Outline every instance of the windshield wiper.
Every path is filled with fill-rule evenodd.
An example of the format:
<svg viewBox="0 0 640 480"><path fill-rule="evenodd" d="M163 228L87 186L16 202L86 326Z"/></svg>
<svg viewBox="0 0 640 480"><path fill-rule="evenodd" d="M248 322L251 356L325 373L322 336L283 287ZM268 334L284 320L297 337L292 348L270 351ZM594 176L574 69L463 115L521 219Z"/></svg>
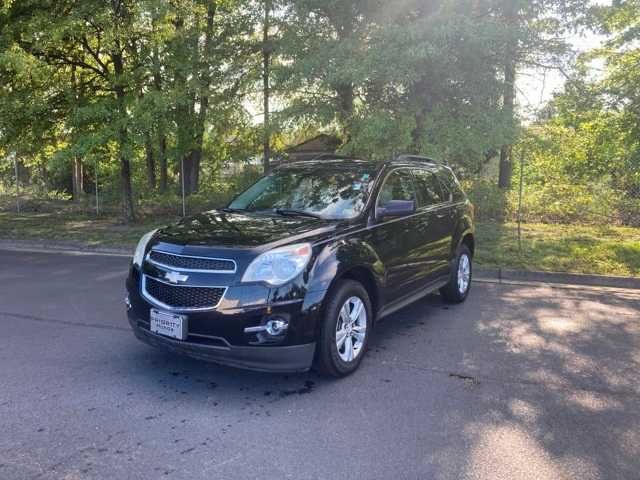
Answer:
<svg viewBox="0 0 640 480"><path fill-rule="evenodd" d="M302 210L278 208L274 210L277 214L285 216L305 216L313 218L325 220L323 216L310 212Z"/></svg>
<svg viewBox="0 0 640 480"><path fill-rule="evenodd" d="M235 208L225 207L226 208L222 208L221 211L228 213L240 212L247 211L246 209L239 209Z"/></svg>

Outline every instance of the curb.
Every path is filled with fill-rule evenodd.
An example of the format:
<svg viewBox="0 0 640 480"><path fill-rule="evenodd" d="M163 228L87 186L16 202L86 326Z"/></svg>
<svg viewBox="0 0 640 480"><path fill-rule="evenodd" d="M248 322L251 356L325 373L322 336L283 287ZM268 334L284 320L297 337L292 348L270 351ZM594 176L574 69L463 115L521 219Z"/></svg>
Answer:
<svg viewBox="0 0 640 480"><path fill-rule="evenodd" d="M487 268L477 267L473 273L478 280L491 280L499 283L516 281L560 284L631 289L640 289L640 278L567 273L557 272L527 271L512 270L499 268ZM93 255L127 257L132 257L133 247L104 247L98 246L94 247L80 242L73 242L53 241L49 242L22 240L0 240L0 250L40 253L60 253L74 255Z"/></svg>
<svg viewBox="0 0 640 480"><path fill-rule="evenodd" d="M11 240L0 240L0 250L11 251L41 253L59 253L77 255L98 255L107 256L130 257L133 255L133 247L112 247L92 246L82 242L51 241Z"/></svg>
<svg viewBox="0 0 640 480"><path fill-rule="evenodd" d="M477 279L496 280L500 283L516 281L528 282L551 283L615 288L634 289L640 289L640 278L583 274L556 272L528 271L511 270L507 269L476 268L475 275Z"/></svg>

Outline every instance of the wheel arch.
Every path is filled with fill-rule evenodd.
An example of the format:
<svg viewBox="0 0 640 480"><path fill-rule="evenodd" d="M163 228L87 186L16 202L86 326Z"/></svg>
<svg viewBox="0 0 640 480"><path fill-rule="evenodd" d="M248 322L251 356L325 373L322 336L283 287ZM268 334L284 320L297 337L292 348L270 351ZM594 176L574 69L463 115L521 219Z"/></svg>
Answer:
<svg viewBox="0 0 640 480"><path fill-rule="evenodd" d="M466 245L470 252L472 257L476 256L475 255L475 236L473 232L469 231L462 235L461 242L460 240L460 245Z"/></svg>
<svg viewBox="0 0 640 480"><path fill-rule="evenodd" d="M341 281L348 280L352 280L358 282L364 287L368 294L371 302L373 312L373 319L375 319L381 308L381 289L372 270L363 265L359 265L347 269L334 279L332 286L333 287Z"/></svg>

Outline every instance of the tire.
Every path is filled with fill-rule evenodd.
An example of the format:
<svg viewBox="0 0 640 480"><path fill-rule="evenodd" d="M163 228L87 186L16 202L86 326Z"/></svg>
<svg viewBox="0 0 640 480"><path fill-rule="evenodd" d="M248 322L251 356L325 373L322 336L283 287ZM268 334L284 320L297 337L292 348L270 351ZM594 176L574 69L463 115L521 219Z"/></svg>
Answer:
<svg viewBox="0 0 640 480"><path fill-rule="evenodd" d="M445 302L452 304L458 304L465 301L471 288L473 268L472 267L472 255L468 247L464 244L459 246L456 252L456 256L452 264L450 279L447 285L441 288L440 292ZM468 272L466 284L461 278L464 274L465 269ZM468 262L468 269L464 268L465 257Z"/></svg>
<svg viewBox="0 0 640 480"><path fill-rule="evenodd" d="M320 374L337 378L346 376L354 372L359 366L366 352L372 327L372 305L367 291L360 283L350 280L345 280L337 284L330 294L320 329L317 352L315 362L315 368ZM341 310L346 306L349 313L347 322L351 324L350 328L343 320L346 313ZM338 336L339 332L344 333L342 344L339 347ZM349 345L351 345L352 360L349 360Z"/></svg>

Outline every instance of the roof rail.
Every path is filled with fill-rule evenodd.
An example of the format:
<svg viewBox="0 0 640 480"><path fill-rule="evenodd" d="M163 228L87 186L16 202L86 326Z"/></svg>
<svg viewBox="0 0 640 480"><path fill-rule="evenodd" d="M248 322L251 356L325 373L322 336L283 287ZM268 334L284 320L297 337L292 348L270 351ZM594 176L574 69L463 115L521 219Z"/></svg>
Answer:
<svg viewBox="0 0 640 480"><path fill-rule="evenodd" d="M324 153L322 153L308 160L312 161L326 159L345 160L360 160L356 157L354 157L337 154L328 152Z"/></svg>
<svg viewBox="0 0 640 480"><path fill-rule="evenodd" d="M401 154L403 155L398 155L395 160L398 161L415 161L431 163L438 164L442 164L442 162L439 162L429 157L411 154Z"/></svg>

